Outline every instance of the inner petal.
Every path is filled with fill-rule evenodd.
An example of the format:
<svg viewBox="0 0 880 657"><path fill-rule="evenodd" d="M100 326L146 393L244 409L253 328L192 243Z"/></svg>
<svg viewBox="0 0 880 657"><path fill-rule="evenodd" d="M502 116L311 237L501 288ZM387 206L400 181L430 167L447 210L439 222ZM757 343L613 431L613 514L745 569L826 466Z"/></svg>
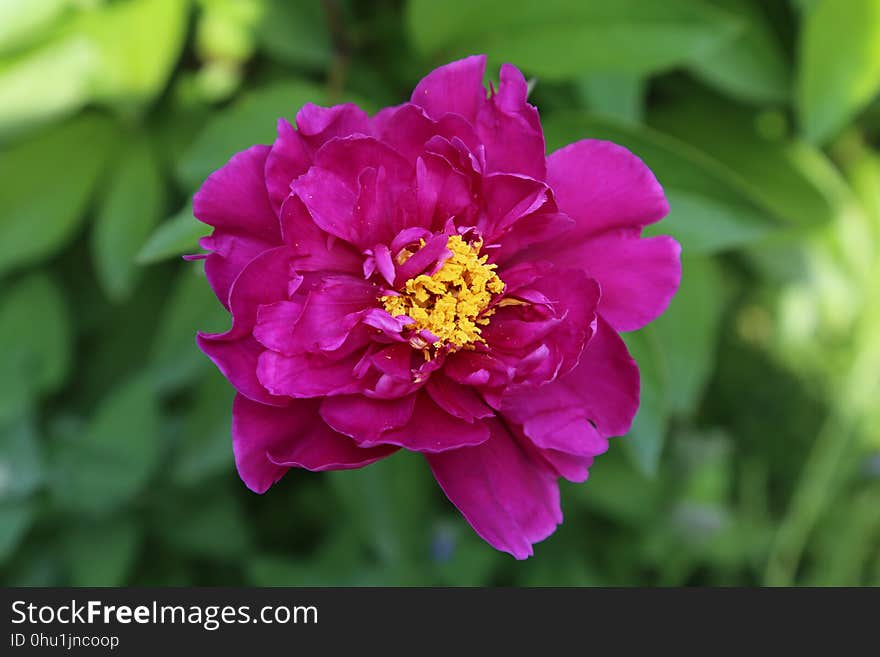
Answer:
<svg viewBox="0 0 880 657"><path fill-rule="evenodd" d="M481 327L487 325L494 310L492 304L495 297L503 292L505 285L495 272L497 265L487 263L488 255L480 255L482 240L469 243L458 234L448 237L446 247L451 255L438 270L431 274L421 274L407 280L400 292L383 296L379 299L388 313L395 317L404 316L410 321L406 326L413 334L409 341L416 348L426 350L426 358L431 358L428 349L436 350L445 347L452 349L473 348L474 343L485 341L481 335Z"/></svg>

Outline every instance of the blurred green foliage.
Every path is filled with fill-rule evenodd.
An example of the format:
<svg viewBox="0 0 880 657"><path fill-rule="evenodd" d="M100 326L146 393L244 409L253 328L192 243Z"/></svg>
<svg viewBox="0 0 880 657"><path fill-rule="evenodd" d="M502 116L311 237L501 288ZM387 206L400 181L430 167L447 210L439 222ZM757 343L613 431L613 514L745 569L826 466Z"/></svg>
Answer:
<svg viewBox="0 0 880 657"><path fill-rule="evenodd" d="M0 0L0 582L7 585L234 584L646 585L880 584L880 0L487 0L379 0ZM473 52L488 52L493 67L510 60L530 76L551 149L584 137L612 138L643 157L667 189L673 211L653 232L670 232L684 245L682 289L664 317L626 339L642 369L643 402L630 436L615 440L586 485L563 485L564 525L526 562L518 563L480 541L443 497L419 456L403 453L361 471L324 474L292 472L264 497L249 493L235 475L229 439L231 388L194 346L195 330L223 330L228 320L195 265L180 260L207 230L191 218L191 195L204 178L238 149L272 140L277 117L293 118L300 105L353 99L369 110L404 101L418 78L440 63Z"/></svg>

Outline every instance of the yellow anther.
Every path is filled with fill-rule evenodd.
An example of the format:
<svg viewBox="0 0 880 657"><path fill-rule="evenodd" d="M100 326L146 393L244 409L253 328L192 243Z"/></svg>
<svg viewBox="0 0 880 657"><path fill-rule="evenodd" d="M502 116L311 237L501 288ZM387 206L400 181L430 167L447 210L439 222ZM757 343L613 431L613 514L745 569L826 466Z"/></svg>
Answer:
<svg viewBox="0 0 880 657"><path fill-rule="evenodd" d="M467 243L458 235L452 235L447 242L447 248L452 254L438 271L431 276L423 274L408 280L399 295L388 295L381 297L384 308L393 316L406 315L414 321L407 326L418 331L427 330L438 338L434 348L447 345L457 348L466 348L477 342L485 342L481 335L481 326L487 325L495 308L489 308L494 295L500 294L504 289L504 284L494 271L498 265L486 263L488 256L479 254L483 242Z"/></svg>

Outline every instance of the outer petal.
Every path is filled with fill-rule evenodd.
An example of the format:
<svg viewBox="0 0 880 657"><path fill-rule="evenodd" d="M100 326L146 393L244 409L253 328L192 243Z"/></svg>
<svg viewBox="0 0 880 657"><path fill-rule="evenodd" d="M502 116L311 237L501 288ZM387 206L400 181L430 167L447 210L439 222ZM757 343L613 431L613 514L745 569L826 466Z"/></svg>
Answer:
<svg viewBox="0 0 880 657"><path fill-rule="evenodd" d="M350 136L355 134L366 135L372 134L369 117L364 111L355 105L350 103L325 108L307 102L298 112L296 118L297 126L304 140L314 151L331 139Z"/></svg>
<svg viewBox="0 0 880 657"><path fill-rule="evenodd" d="M488 172L500 171L520 173L543 181L546 174L544 138L536 108L527 103L527 83L519 70L510 64L506 64L501 67L499 90L482 108L476 123L477 133L486 147L486 162Z"/></svg>
<svg viewBox="0 0 880 657"><path fill-rule="evenodd" d="M275 244L280 244L280 224L270 202L264 176L266 159L270 150L268 146L256 145L233 156L227 164L210 175L193 197L193 211L196 219L220 229L247 234Z"/></svg>
<svg viewBox="0 0 880 657"><path fill-rule="evenodd" d="M239 392L256 401L266 404L285 405L290 400L269 394L257 379L257 360L263 349L251 335L256 320L258 307L263 304L270 304L287 298L289 274L290 250L286 247L279 247L262 253L251 261L237 278L230 292L230 307L233 317L233 325L227 332L220 334L199 334L197 341L200 348L217 366Z"/></svg>
<svg viewBox="0 0 880 657"><path fill-rule="evenodd" d="M548 537L562 520L556 473L539 458L535 458L525 450L500 422L491 420L487 422L491 432L489 440L477 446L428 455L427 459L440 486L478 534L495 548L508 552L518 559L524 559L533 553L532 544Z"/></svg>
<svg viewBox="0 0 880 657"><path fill-rule="evenodd" d="M290 195L290 185L293 180L304 173L311 164L311 158L308 149L301 136L284 118L278 120L277 127L278 136L272 146L265 163L265 176L267 189L274 211L278 214L284 201Z"/></svg>
<svg viewBox="0 0 880 657"><path fill-rule="evenodd" d="M623 342L611 326L599 316L596 331L584 351L577 366L563 377L532 390L523 389L509 392L502 401L502 413L524 426L525 433L540 447L557 449L581 456L598 454L604 451L604 438L627 434L639 405L639 373L635 362L630 356Z"/></svg>
<svg viewBox="0 0 880 657"><path fill-rule="evenodd" d="M443 410L425 393L421 393L416 398L415 407L409 420L405 425L386 431L377 441L359 440L358 444L364 447L374 446L378 444L392 444L414 451L433 453L479 444L489 439L489 430L485 421L470 423L450 415Z"/></svg>
<svg viewBox="0 0 880 657"><path fill-rule="evenodd" d="M486 55L475 55L448 64L434 70L418 83L412 94L411 102L422 107L429 116L436 120L447 113L459 114L471 122L475 121L482 104L486 102L486 91L483 85L483 79L486 61Z"/></svg>
<svg viewBox="0 0 880 657"><path fill-rule="evenodd" d="M553 257L558 263L581 264L600 284L602 293L599 309L604 318L618 331L635 331L651 322L664 312L679 286L681 275L680 246L674 239L664 236L643 239L638 237L638 230L614 230L594 237L557 252Z"/></svg>
<svg viewBox="0 0 880 657"><path fill-rule="evenodd" d="M256 257L263 252L272 249L275 245L264 240L249 235L235 234L217 228L212 235L201 238L199 244L204 249L210 251L205 260L205 273L211 287L222 304L229 310L229 296L232 285L243 269Z"/></svg>
<svg viewBox="0 0 880 657"><path fill-rule="evenodd" d="M325 398L321 403L320 414L324 421L335 430L352 438L356 444L382 444L382 437L385 432L407 425L413 415L415 395L389 400L367 398L361 395L345 395Z"/></svg>
<svg viewBox="0 0 880 657"><path fill-rule="evenodd" d="M522 425L525 435L539 448L559 451L578 456L593 456L606 452L608 445L607 438L600 434L591 422L587 411L575 391L566 387L561 395L558 390L547 390L548 386L544 386L537 389L529 389L508 394L504 397L501 412L505 417L518 424Z"/></svg>
<svg viewBox="0 0 880 657"><path fill-rule="evenodd" d="M234 402L232 427L233 447L237 468L242 479L250 489L262 494L292 466L316 471L362 467L392 453L396 448L384 447L372 449L359 449L350 439L333 431L323 423L318 413L318 401L298 400L284 408L262 405L237 394Z"/></svg>
<svg viewBox="0 0 880 657"><path fill-rule="evenodd" d="M648 167L638 158L626 149L610 142L591 140L584 140L568 145L547 157L547 180L554 192L559 208L577 221L576 227L562 238L568 243L615 227L639 227L658 221L668 213L669 207L661 187Z"/></svg>

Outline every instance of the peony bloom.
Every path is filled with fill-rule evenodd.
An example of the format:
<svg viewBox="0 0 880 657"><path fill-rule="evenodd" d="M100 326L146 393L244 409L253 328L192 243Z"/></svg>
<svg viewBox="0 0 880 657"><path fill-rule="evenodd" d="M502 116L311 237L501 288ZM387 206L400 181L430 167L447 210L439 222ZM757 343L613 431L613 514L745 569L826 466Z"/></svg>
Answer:
<svg viewBox="0 0 880 657"><path fill-rule="evenodd" d="M527 103L527 83L515 66L502 66L498 88L488 94L482 85L486 57L475 56L438 68L418 84L409 103L385 109L372 118L352 104L323 108L306 104L297 115L295 128L282 119L273 145L256 145L236 155L207 179L194 198L194 214L215 229L202 243L208 282L232 316L232 328L223 334L199 334L197 343L238 390L232 411L233 448L238 471L249 488L262 494L292 466L315 471L363 467L402 448L422 453L443 491L481 537L497 548L523 559L562 522L558 478L584 482L594 458L608 449L608 437L626 434L639 404L639 372L618 333L640 328L664 311L680 282L679 245L669 237L639 238L643 227L662 218L669 209L661 187L643 162L619 145L587 139L547 156L537 109Z"/></svg>

